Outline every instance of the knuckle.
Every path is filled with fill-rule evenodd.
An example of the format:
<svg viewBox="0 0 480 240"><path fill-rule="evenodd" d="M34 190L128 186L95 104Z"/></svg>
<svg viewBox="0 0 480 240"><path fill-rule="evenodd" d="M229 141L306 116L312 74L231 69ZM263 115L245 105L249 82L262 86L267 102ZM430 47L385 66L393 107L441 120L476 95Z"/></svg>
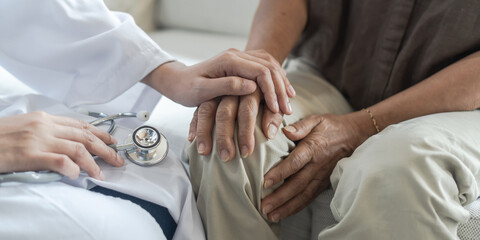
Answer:
<svg viewBox="0 0 480 240"><path fill-rule="evenodd" d="M297 171L303 167L303 158L301 157L303 154L301 155L295 155L290 162L289 166L289 170L292 172L296 172Z"/></svg>
<svg viewBox="0 0 480 240"><path fill-rule="evenodd" d="M69 161L68 157L65 155L59 155L58 157L54 158L51 162L53 168L56 169L63 169L67 165L67 161Z"/></svg>
<svg viewBox="0 0 480 240"><path fill-rule="evenodd" d="M42 118L46 118L50 116L49 114L43 111L33 111L35 112L30 113L38 119L39 118L44 119Z"/></svg>
<svg viewBox="0 0 480 240"><path fill-rule="evenodd" d="M238 77L232 77L234 76L230 77L229 78L228 85L227 85L228 90L233 91L237 90L242 89L244 84L244 80Z"/></svg>
<svg viewBox="0 0 480 240"><path fill-rule="evenodd" d="M259 49L255 51L258 53L256 54L259 54L263 56L266 54L268 54L268 52L264 49Z"/></svg>
<svg viewBox="0 0 480 240"><path fill-rule="evenodd" d="M216 135L215 136L218 143L222 144L226 141L230 139L232 139L233 136L232 136L225 132L221 131L217 131Z"/></svg>
<svg viewBox="0 0 480 240"><path fill-rule="evenodd" d="M270 69L266 66L262 66L260 69L261 74L266 77L270 77Z"/></svg>
<svg viewBox="0 0 480 240"><path fill-rule="evenodd" d="M233 59L235 56L235 54L233 50L229 49L229 50L223 52L220 56L220 58L229 59Z"/></svg>
<svg viewBox="0 0 480 240"><path fill-rule="evenodd" d="M80 125L80 128L86 130L88 130L90 125L86 122L79 120L78 121Z"/></svg>
<svg viewBox="0 0 480 240"><path fill-rule="evenodd" d="M83 144L79 143L75 143L73 146L74 150L73 148L73 155L76 157L83 157L86 153L87 152Z"/></svg>
<svg viewBox="0 0 480 240"><path fill-rule="evenodd" d="M239 108L238 114L241 116L245 116L250 119L255 116L257 111L258 111L258 103L252 99L249 99L244 101L242 107Z"/></svg>
<svg viewBox="0 0 480 240"><path fill-rule="evenodd" d="M117 153L113 150L109 148L108 150L107 148L107 155L106 157L111 160L115 160L117 157Z"/></svg>
<svg viewBox="0 0 480 240"><path fill-rule="evenodd" d="M215 103L212 101L207 101L209 102L202 103L198 109L198 118L203 118L207 117L207 118L212 116L214 113L217 107Z"/></svg>
<svg viewBox="0 0 480 240"><path fill-rule="evenodd" d="M304 202L308 202L315 196L315 192L314 192L307 188L308 189L306 189L299 195L300 199Z"/></svg>
<svg viewBox="0 0 480 240"><path fill-rule="evenodd" d="M197 128L196 134L199 139L203 139L210 138L212 133L212 129L210 129L206 127L199 127L201 128Z"/></svg>
<svg viewBox="0 0 480 240"><path fill-rule="evenodd" d="M235 117L235 113L232 108L227 107L223 107L218 109L216 117L217 122L224 123L233 120Z"/></svg>
<svg viewBox="0 0 480 240"><path fill-rule="evenodd" d="M96 140L96 138L93 133L86 129L83 129L82 132L84 140L86 145L91 146L93 146L95 144Z"/></svg>
<svg viewBox="0 0 480 240"><path fill-rule="evenodd" d="M27 128L38 131L42 130L47 126L47 122L43 119L45 118L36 118L27 124Z"/></svg>

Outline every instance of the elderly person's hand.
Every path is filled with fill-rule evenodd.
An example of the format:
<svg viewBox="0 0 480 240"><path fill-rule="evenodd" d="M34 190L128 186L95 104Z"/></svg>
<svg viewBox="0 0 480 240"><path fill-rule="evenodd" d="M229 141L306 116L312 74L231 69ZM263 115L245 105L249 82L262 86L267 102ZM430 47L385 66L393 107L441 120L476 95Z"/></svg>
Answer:
<svg viewBox="0 0 480 240"><path fill-rule="evenodd" d="M97 155L113 166L122 166L125 160L107 145L116 143L115 139L108 133L82 121L66 117L54 116L41 112L35 112L3 118L0 118L0 163L0 173L20 171L51 170L60 173L73 179L77 178L82 168L92 177L103 180L104 176L90 153Z"/></svg>
<svg viewBox="0 0 480 240"><path fill-rule="evenodd" d="M263 99L263 95L261 91L257 90L249 95L239 97L233 96L228 96L208 101L200 105L195 112L190 127L188 140L191 141L197 136L197 149L199 154L204 155L210 154L212 147L212 134L213 126L215 126L216 143L219 154L223 161L231 160L236 155L234 141L235 123L238 122L238 142L241 156L246 157L253 152L255 143L254 134L254 130L257 116L260 104ZM268 107L265 107L262 124L262 128L265 135L269 138L273 138L276 134L283 118L283 113L290 114L291 110L288 98L287 101L288 112L280 112L276 113ZM292 97L295 96L295 91L286 78L285 73L278 62L270 55L264 51L260 50L258 51L247 51L246 53L257 56L267 62L272 75L282 79L287 84L288 96Z"/></svg>
<svg viewBox="0 0 480 240"><path fill-rule="evenodd" d="M269 61L268 54L264 52L260 51L243 52L235 49L230 49L210 59L192 66L186 66L178 62L172 62L163 64L149 74L143 81L174 101L186 106L197 106L204 102L219 96L230 95L235 95L239 96L253 93L258 85L264 94L266 103L269 108L272 112L277 112L281 111L289 114L291 111L288 98L294 95L293 89L285 76L285 72L279 67L277 63Z"/></svg>
<svg viewBox="0 0 480 240"><path fill-rule="evenodd" d="M283 128L283 132L291 141L299 141L297 145L287 158L282 161L264 175L264 187L268 188L283 181L282 185L272 193L263 199L261 207L262 211L267 214L270 220L275 222L298 212L307 206L320 193L328 187L331 173L339 160L352 154L354 150L370 136L377 133L369 117L365 112L360 111L345 115L312 115L295 123Z"/></svg>

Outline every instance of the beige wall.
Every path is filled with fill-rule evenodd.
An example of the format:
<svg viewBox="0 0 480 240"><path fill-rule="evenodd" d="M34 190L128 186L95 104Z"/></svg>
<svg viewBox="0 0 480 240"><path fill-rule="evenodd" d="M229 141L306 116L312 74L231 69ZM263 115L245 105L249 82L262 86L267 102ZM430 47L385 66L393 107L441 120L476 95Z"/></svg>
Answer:
<svg viewBox="0 0 480 240"><path fill-rule="evenodd" d="M105 3L110 10L115 11L127 12L133 16L136 22L143 30L147 32L151 32L155 27L154 22L154 18L155 0L104 0Z"/></svg>

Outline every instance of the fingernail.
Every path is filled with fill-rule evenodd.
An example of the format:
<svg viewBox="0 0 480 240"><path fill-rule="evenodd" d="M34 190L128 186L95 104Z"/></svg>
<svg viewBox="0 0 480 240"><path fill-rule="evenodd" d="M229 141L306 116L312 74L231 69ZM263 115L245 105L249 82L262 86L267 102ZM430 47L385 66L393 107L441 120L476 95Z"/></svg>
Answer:
<svg viewBox="0 0 480 240"><path fill-rule="evenodd" d="M293 95L296 95L296 91L294 89L292 85L291 86L290 84L289 89Z"/></svg>
<svg viewBox="0 0 480 240"><path fill-rule="evenodd" d="M279 111L279 107L277 99L275 99L274 106L275 110L278 112Z"/></svg>
<svg viewBox="0 0 480 240"><path fill-rule="evenodd" d="M281 216L277 213L275 214L271 217L271 221L274 222L278 222L280 217Z"/></svg>
<svg viewBox="0 0 480 240"><path fill-rule="evenodd" d="M295 127L291 126L287 126L283 128L285 129L283 130L290 132L291 133L295 133L297 131Z"/></svg>
<svg viewBox="0 0 480 240"><path fill-rule="evenodd" d="M101 171L100 170L99 179L103 181L105 180L105 176L103 172Z"/></svg>
<svg viewBox="0 0 480 240"><path fill-rule="evenodd" d="M119 142L113 137L111 137L112 142L113 144L117 144Z"/></svg>
<svg viewBox="0 0 480 240"><path fill-rule="evenodd" d="M188 137L188 141L192 142L193 140L193 134L194 136L193 132L190 132Z"/></svg>
<svg viewBox="0 0 480 240"><path fill-rule="evenodd" d="M270 179L266 179L268 180L265 180L264 184L264 188L269 188L273 185L273 181Z"/></svg>
<svg viewBox="0 0 480 240"><path fill-rule="evenodd" d="M278 129L277 128L274 124L270 124L268 130L268 137L269 139L273 139L274 138L276 134Z"/></svg>
<svg viewBox="0 0 480 240"><path fill-rule="evenodd" d="M292 108L290 103L288 103L287 107L288 105L288 110L291 114L292 112Z"/></svg>
<svg viewBox="0 0 480 240"><path fill-rule="evenodd" d="M229 160L229 151L225 149L221 151L221 157L222 161L223 161L225 162Z"/></svg>
<svg viewBox="0 0 480 240"><path fill-rule="evenodd" d="M205 145L203 143L199 143L198 146L197 150L199 154L204 154L205 152Z"/></svg>
<svg viewBox="0 0 480 240"><path fill-rule="evenodd" d="M273 205L271 204L266 205L263 209L263 213L265 214L268 214L273 209Z"/></svg>
<svg viewBox="0 0 480 240"><path fill-rule="evenodd" d="M241 152L242 158L247 158L248 156L249 150L248 152L248 147L245 145L241 147Z"/></svg>

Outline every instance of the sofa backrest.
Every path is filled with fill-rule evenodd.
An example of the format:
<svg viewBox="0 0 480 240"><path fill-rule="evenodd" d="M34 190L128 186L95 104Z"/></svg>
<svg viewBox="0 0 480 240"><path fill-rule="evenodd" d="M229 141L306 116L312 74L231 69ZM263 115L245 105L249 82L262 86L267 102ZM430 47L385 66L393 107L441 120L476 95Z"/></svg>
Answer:
<svg viewBox="0 0 480 240"><path fill-rule="evenodd" d="M233 35L248 36L252 20L259 1L260 0L158 0L156 8L156 23L158 27L179 28L202 31L206 31L229 34Z"/></svg>

